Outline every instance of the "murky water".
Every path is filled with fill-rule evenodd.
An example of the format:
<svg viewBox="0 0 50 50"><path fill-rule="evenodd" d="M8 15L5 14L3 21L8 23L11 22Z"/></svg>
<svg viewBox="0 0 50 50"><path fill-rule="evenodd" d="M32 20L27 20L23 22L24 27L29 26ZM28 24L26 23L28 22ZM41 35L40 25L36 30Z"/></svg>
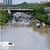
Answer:
<svg viewBox="0 0 50 50"><path fill-rule="evenodd" d="M6 41L13 43L16 45L12 46L12 47L9 47L7 46L3 48L3 47L0 46L0 50L50 50L48 49L48 40L47 40L48 27L47 26L45 28L42 28L42 27L41 28L36 28L36 26L31 26L29 25L29 26L27 24L29 24L29 23L25 22L22 23L21 21L20 23L12 23L12 22L9 22L8 25L5 26L3 29L0 29L0 42L5 42ZM29 20L29 22L31 21ZM27 18L24 18L27 19ZM22 14L23 15L23 14ZM25 15L24 16L25 16ZM25 20L24 21L25 21ZM27 24L26 23L27 23Z"/></svg>
<svg viewBox="0 0 50 50"><path fill-rule="evenodd" d="M3 48L5 49L1 48L1 50L49 50L48 47L47 40L47 36L46 35L44 36L37 32L38 31L33 31L32 27L25 27L27 26L21 27L22 26L17 27L16 25L12 24L13 25L10 24L7 26L2 30L0 28L0 41L7 41L11 42L15 44L15 46L7 48Z"/></svg>

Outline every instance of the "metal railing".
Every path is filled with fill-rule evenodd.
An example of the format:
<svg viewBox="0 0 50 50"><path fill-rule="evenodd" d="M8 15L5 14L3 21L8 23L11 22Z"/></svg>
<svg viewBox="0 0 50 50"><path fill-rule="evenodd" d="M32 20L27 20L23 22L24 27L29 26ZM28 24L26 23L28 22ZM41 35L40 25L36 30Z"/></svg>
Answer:
<svg viewBox="0 0 50 50"><path fill-rule="evenodd" d="M0 7L0 10L31 10L32 12L32 9L19 9L15 7Z"/></svg>

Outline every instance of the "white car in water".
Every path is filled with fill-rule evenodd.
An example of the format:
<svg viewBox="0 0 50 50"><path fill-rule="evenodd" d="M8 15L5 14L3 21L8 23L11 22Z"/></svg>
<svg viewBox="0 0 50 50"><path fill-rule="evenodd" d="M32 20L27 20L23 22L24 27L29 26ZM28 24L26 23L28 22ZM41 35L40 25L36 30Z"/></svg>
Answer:
<svg viewBox="0 0 50 50"><path fill-rule="evenodd" d="M42 26L45 27L45 23L42 23Z"/></svg>
<svg viewBox="0 0 50 50"><path fill-rule="evenodd" d="M8 48L14 46L14 44L10 42L6 41L8 42L0 42L0 48Z"/></svg>
<svg viewBox="0 0 50 50"><path fill-rule="evenodd" d="M36 27L40 28L41 24L39 20L38 22L37 20Z"/></svg>

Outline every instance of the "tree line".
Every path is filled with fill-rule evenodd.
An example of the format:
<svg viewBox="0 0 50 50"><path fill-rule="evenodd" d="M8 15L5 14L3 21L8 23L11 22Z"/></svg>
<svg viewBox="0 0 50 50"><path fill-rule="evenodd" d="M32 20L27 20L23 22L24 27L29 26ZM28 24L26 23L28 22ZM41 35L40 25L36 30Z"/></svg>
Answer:
<svg viewBox="0 0 50 50"><path fill-rule="evenodd" d="M33 14L36 18L42 22L45 22L46 24L50 24L50 19L48 19L49 17L48 18L48 13L46 12L44 8L50 7L50 2L45 2L47 3L37 4L33 7Z"/></svg>

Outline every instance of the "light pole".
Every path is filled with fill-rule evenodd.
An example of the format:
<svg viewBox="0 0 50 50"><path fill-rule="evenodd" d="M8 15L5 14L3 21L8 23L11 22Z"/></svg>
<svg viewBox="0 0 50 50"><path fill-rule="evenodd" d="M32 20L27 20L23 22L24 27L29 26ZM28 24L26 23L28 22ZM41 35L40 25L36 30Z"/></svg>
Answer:
<svg viewBox="0 0 50 50"><path fill-rule="evenodd" d="M3 26L1 26L1 42L3 42Z"/></svg>
<svg viewBox="0 0 50 50"><path fill-rule="evenodd" d="M1 42L5 41L4 40L5 28L5 26L1 26Z"/></svg>

